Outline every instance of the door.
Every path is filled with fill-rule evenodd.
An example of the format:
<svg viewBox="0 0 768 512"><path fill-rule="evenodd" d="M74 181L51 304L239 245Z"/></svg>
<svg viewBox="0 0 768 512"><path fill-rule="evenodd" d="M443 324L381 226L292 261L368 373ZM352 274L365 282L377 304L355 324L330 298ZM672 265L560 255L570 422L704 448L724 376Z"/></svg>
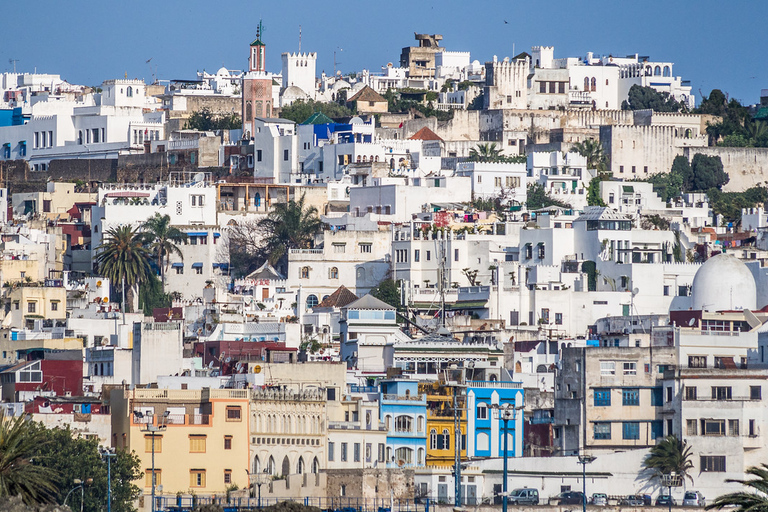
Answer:
<svg viewBox="0 0 768 512"><path fill-rule="evenodd" d="M438 502L441 503L447 503L448 501L448 485L446 484L438 484Z"/></svg>
<svg viewBox="0 0 768 512"><path fill-rule="evenodd" d="M265 300L269 298L270 296L268 287L263 287L262 290L262 300Z"/></svg>
<svg viewBox="0 0 768 512"><path fill-rule="evenodd" d="M477 505L477 485L466 485L466 505Z"/></svg>

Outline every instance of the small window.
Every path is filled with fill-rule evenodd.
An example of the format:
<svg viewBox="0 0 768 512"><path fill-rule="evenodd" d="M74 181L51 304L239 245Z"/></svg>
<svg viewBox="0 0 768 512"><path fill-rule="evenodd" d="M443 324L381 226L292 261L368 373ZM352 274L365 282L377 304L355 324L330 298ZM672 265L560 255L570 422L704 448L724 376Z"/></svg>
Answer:
<svg viewBox="0 0 768 512"><path fill-rule="evenodd" d="M145 469L145 487L152 487L153 483L152 474L153 473L152 469ZM162 479L161 477L162 473L160 469L154 468L154 486L158 486L162 484Z"/></svg>
<svg viewBox="0 0 768 512"><path fill-rule="evenodd" d="M309 274L310 272L309 267L305 266L300 269L300 278L303 279L307 279L309 278Z"/></svg>
<svg viewBox="0 0 768 512"><path fill-rule="evenodd" d="M488 411L487 407L485 403L479 403L477 407L477 419L487 419L488 417Z"/></svg>
<svg viewBox="0 0 768 512"><path fill-rule="evenodd" d="M225 469L224 472L224 483L227 484L231 484L232 482L232 471L229 469Z"/></svg>
<svg viewBox="0 0 768 512"><path fill-rule="evenodd" d="M594 406L611 406L611 398L610 389L594 389Z"/></svg>
<svg viewBox="0 0 768 512"><path fill-rule="evenodd" d="M163 436L159 435L144 435L145 443L145 453L152 453L152 441L154 437L154 453L162 453L162 444Z"/></svg>
<svg viewBox="0 0 768 512"><path fill-rule="evenodd" d="M615 362L611 361L603 361L600 363L601 371L601 375L606 376L615 375Z"/></svg>
<svg viewBox="0 0 768 512"><path fill-rule="evenodd" d="M761 386L750 386L750 399L753 400L761 400L762 396L761 390Z"/></svg>
<svg viewBox="0 0 768 512"><path fill-rule="evenodd" d="M697 387L693 386L685 386L684 391L685 395L685 400L688 400L693 401L697 400Z"/></svg>
<svg viewBox="0 0 768 512"><path fill-rule="evenodd" d="M190 472L190 487L195 488L206 487L206 470L202 469L192 469Z"/></svg>
<svg viewBox="0 0 768 512"><path fill-rule="evenodd" d="M634 362L624 362L623 365L623 374L626 375L636 375L637 373L636 363Z"/></svg>
<svg viewBox="0 0 768 512"><path fill-rule="evenodd" d="M189 435L190 445L190 453L206 453L206 435Z"/></svg>
<svg viewBox="0 0 768 512"><path fill-rule="evenodd" d="M639 440L640 436L639 435L639 422L623 422L623 439L628 440Z"/></svg>
<svg viewBox="0 0 768 512"><path fill-rule="evenodd" d="M28 313L35 313L36 311L36 303L34 302L28 302L28 306L27 309Z"/></svg>
<svg viewBox="0 0 768 512"><path fill-rule="evenodd" d="M231 450L232 448L232 436L226 435L228 436L224 436L224 449L227 450Z"/></svg>
<svg viewBox="0 0 768 512"><path fill-rule="evenodd" d="M372 244L370 243L361 243L360 242L359 247L361 253L371 253L372 251Z"/></svg>
<svg viewBox="0 0 768 512"><path fill-rule="evenodd" d="M627 406L639 406L639 388L631 388L627 389L622 389L622 405Z"/></svg>
<svg viewBox="0 0 768 512"><path fill-rule="evenodd" d="M289 150L285 149L287 150L284 150L284 156L283 154L284 160L284 161L288 161L289 159Z"/></svg>
<svg viewBox="0 0 768 512"><path fill-rule="evenodd" d="M241 406L227 406L226 409L227 421L241 421Z"/></svg>
<svg viewBox="0 0 768 512"><path fill-rule="evenodd" d="M611 440L611 424L606 422L604 423L594 423L594 440Z"/></svg>
<svg viewBox="0 0 768 512"><path fill-rule="evenodd" d="M703 472L726 472L726 456L700 456L700 470Z"/></svg>

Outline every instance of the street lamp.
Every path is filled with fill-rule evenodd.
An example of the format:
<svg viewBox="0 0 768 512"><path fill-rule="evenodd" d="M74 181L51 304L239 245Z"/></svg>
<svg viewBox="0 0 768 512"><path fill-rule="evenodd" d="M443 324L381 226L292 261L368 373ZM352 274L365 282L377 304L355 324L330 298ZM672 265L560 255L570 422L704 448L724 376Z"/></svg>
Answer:
<svg viewBox="0 0 768 512"><path fill-rule="evenodd" d="M497 411L499 419L503 420L503 434L504 438L503 449L503 471L502 494L502 512L507 512L508 504L508 423L510 420L514 421L516 417L516 412L523 407L516 407L512 404L492 404L491 407Z"/></svg>
<svg viewBox="0 0 768 512"><path fill-rule="evenodd" d="M84 481L80 479L74 479L73 483L77 485L67 493L63 505L66 506L68 498L75 490L80 489L81 493L80 512L83 512L84 489L84 485L92 483L92 478L88 478Z"/></svg>
<svg viewBox="0 0 768 512"><path fill-rule="evenodd" d="M256 474L256 478L254 482L257 486L258 490L258 508L260 511L262 507L261 500L261 486L266 483L267 483L271 476L269 473L269 469L265 468L263 471Z"/></svg>
<svg viewBox="0 0 768 512"><path fill-rule="evenodd" d="M582 465L582 479L583 489L582 506L583 512L586 512L586 465L593 462L596 458L595 456L587 455L578 455L578 463Z"/></svg>
<svg viewBox="0 0 768 512"><path fill-rule="evenodd" d="M108 468L108 482L107 511L111 512L111 458L116 457L115 448L99 448L103 459L106 459L107 464Z"/></svg>
<svg viewBox="0 0 768 512"><path fill-rule="evenodd" d="M152 501L151 508L151 512L155 512L155 493L156 489L155 456L155 438L158 432L164 431L166 428L166 421L170 411L166 410L161 417L157 425L154 424L154 414L149 414L149 420L146 424L146 427L140 431L150 433L151 439L151 497ZM138 411L137 417L143 417L142 413Z"/></svg>

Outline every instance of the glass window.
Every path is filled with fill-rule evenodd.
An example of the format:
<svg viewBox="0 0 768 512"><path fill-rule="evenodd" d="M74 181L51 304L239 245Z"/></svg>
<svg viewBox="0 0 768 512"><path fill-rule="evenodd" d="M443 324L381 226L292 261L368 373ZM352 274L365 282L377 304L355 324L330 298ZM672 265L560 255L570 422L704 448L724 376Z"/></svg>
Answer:
<svg viewBox="0 0 768 512"><path fill-rule="evenodd" d="M594 440L607 440L611 439L611 424L606 422L604 423L594 423Z"/></svg>
<svg viewBox="0 0 768 512"><path fill-rule="evenodd" d="M624 406L639 406L639 389L635 388L628 389L622 389L622 402Z"/></svg>
<svg viewBox="0 0 768 512"><path fill-rule="evenodd" d="M611 400L610 389L594 389L594 406L611 406Z"/></svg>
<svg viewBox="0 0 768 512"><path fill-rule="evenodd" d="M623 365L623 371L624 375L636 375L637 371L635 362L624 362Z"/></svg>
<svg viewBox="0 0 768 512"><path fill-rule="evenodd" d="M726 472L726 456L700 456L700 470L703 472Z"/></svg>
<svg viewBox="0 0 768 512"><path fill-rule="evenodd" d="M628 440L639 440L639 422L623 422L623 439Z"/></svg>
<svg viewBox="0 0 768 512"><path fill-rule="evenodd" d="M615 362L611 361L601 361L600 365L601 369L601 375L607 376L610 375L615 375Z"/></svg>
<svg viewBox="0 0 768 512"><path fill-rule="evenodd" d="M655 387L651 389L651 406L659 407L663 405L663 387Z"/></svg>

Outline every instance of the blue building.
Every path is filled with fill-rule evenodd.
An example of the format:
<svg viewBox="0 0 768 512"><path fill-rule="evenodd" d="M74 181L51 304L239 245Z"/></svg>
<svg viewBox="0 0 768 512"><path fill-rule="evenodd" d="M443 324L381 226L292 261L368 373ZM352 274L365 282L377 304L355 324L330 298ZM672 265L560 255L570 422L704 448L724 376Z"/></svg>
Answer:
<svg viewBox="0 0 768 512"><path fill-rule="evenodd" d="M398 378L382 380L380 384L379 407L381 420L384 424L387 431L386 459L388 467L425 467L426 453L426 395L418 394L418 381Z"/></svg>
<svg viewBox="0 0 768 512"><path fill-rule="evenodd" d="M509 407L512 415L508 421L507 457L521 457L523 453L523 419L524 391L521 382L483 381L467 381L467 457L489 457L494 458L503 456L504 442L504 423L500 416L498 407Z"/></svg>

